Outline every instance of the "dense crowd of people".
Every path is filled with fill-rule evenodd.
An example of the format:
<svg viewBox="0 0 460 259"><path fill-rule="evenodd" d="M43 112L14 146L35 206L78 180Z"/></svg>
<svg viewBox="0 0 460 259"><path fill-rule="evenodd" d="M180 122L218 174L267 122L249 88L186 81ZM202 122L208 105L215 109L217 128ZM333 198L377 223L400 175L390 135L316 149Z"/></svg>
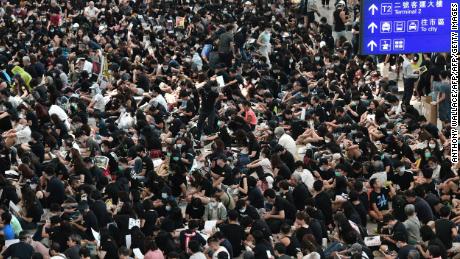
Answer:
<svg viewBox="0 0 460 259"><path fill-rule="evenodd" d="M460 258L460 244L457 227L460 222L460 198L458 165L450 162L450 67L448 54L434 53L376 56L359 55L359 1L271 0L137 0L101 1L13 0L0 2L0 232L1 257L25 259L130 258L161 259L166 258L219 259L242 258L270 259L371 258ZM440 127L411 105L424 96L431 96L432 103L439 111ZM332 14L332 20L322 16L320 11ZM398 93L398 82L404 86L404 94Z"/></svg>

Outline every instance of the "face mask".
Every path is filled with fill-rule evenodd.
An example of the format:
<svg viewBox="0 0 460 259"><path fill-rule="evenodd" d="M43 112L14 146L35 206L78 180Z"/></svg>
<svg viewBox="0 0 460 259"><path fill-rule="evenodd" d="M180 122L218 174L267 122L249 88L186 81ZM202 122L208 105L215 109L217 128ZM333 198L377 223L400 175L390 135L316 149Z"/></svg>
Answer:
<svg viewBox="0 0 460 259"><path fill-rule="evenodd" d="M338 171L336 171L335 174L337 176L341 176L341 173Z"/></svg>
<svg viewBox="0 0 460 259"><path fill-rule="evenodd" d="M216 202L210 202L210 206L213 207L217 207L218 203Z"/></svg>
<svg viewBox="0 0 460 259"><path fill-rule="evenodd" d="M244 207L239 210L242 214L243 213L246 211L246 208Z"/></svg>
<svg viewBox="0 0 460 259"><path fill-rule="evenodd" d="M436 146L436 144L429 144L430 149L434 149Z"/></svg>
<svg viewBox="0 0 460 259"><path fill-rule="evenodd" d="M330 139L325 139L325 143L330 143L331 142Z"/></svg>
<svg viewBox="0 0 460 259"><path fill-rule="evenodd" d="M168 194L167 193L163 193L162 192L161 197L164 199L168 198Z"/></svg>
<svg viewBox="0 0 460 259"><path fill-rule="evenodd" d="M320 57L316 56L315 59L316 62L319 62L320 61Z"/></svg>
<svg viewBox="0 0 460 259"><path fill-rule="evenodd" d="M380 127L381 129L385 129L386 128L386 124L381 124Z"/></svg>
<svg viewBox="0 0 460 259"><path fill-rule="evenodd" d="M176 144L176 146L179 150L180 149L182 148L182 144Z"/></svg>
<svg viewBox="0 0 460 259"><path fill-rule="evenodd" d="M219 121L218 120L217 125L220 129L223 125L223 122L222 121Z"/></svg>
<svg viewBox="0 0 460 259"><path fill-rule="evenodd" d="M402 173L400 174L404 173L405 169L405 167L404 166L400 167L399 167L398 171L399 169L399 173Z"/></svg>
<svg viewBox="0 0 460 259"><path fill-rule="evenodd" d="M342 150L344 148L344 144L343 143L339 143L341 144L339 145Z"/></svg>
<svg viewBox="0 0 460 259"><path fill-rule="evenodd" d="M170 211L171 210L171 206L168 205L165 207L166 211Z"/></svg>
<svg viewBox="0 0 460 259"><path fill-rule="evenodd" d="M367 70L368 68L367 64L366 66L365 64L363 67L364 70Z"/></svg>
<svg viewBox="0 0 460 259"><path fill-rule="evenodd" d="M351 130L352 135L353 134L356 134L357 132L357 130Z"/></svg>
<svg viewBox="0 0 460 259"><path fill-rule="evenodd" d="M118 168L119 171L124 171L124 168L120 166Z"/></svg>
<svg viewBox="0 0 460 259"><path fill-rule="evenodd" d="M362 139L361 138L357 138L354 140L358 143L362 141Z"/></svg>
<svg viewBox="0 0 460 259"><path fill-rule="evenodd" d="M394 133L391 131L387 131L387 135L392 135Z"/></svg>
<svg viewBox="0 0 460 259"><path fill-rule="evenodd" d="M320 168L321 171L326 171L327 169L327 167L325 166L323 166L321 167Z"/></svg>
<svg viewBox="0 0 460 259"><path fill-rule="evenodd" d="M175 161L179 161L179 157L173 157L174 162Z"/></svg>
<svg viewBox="0 0 460 259"><path fill-rule="evenodd" d="M425 152L425 158L430 158L431 157L431 153L429 152Z"/></svg>

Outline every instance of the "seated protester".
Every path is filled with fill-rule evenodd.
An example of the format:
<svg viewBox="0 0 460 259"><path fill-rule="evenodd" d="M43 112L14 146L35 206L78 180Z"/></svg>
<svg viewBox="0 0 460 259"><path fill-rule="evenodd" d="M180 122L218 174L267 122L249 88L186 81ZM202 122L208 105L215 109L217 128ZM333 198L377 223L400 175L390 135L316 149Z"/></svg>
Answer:
<svg viewBox="0 0 460 259"><path fill-rule="evenodd" d="M294 233L298 241L299 240L302 244L308 234L313 236L315 241L319 244L323 237L323 232L321 224L322 223L318 220L309 216L306 212L297 212L296 215L296 219L293 225L295 229L295 233Z"/></svg>
<svg viewBox="0 0 460 259"><path fill-rule="evenodd" d="M258 230L257 230L252 233L253 238L254 236L255 245L253 250L254 254L254 257L257 258L268 259L273 257L271 256L275 254L272 247L270 243L264 236L263 232Z"/></svg>
<svg viewBox="0 0 460 259"><path fill-rule="evenodd" d="M22 218L20 219L21 223L23 229L34 229L37 227L37 223L40 222L43 213L43 209L41 204L39 200L37 199L34 191L30 189L30 187L26 185L21 189L23 202Z"/></svg>
<svg viewBox="0 0 460 259"><path fill-rule="evenodd" d="M99 231L98 219L92 210L91 211L88 204L86 201L82 201L78 206L78 208L82 216L81 218L76 220L77 221L71 221L70 224L74 227L77 232L81 233L81 235L84 239L92 241L94 238L92 231L92 230Z"/></svg>
<svg viewBox="0 0 460 259"><path fill-rule="evenodd" d="M280 243L282 243L286 248L286 254L290 256L294 256L298 254L297 253L301 251L301 246L299 241L291 230L291 226L287 224L283 224L281 227L281 230L279 238Z"/></svg>
<svg viewBox="0 0 460 259"><path fill-rule="evenodd" d="M440 258L444 259L448 258L447 254L447 250L445 246L441 240L439 239L430 226L425 225L420 228L420 232L421 236L423 242L427 243L428 247L432 247L435 246L439 248L440 254L441 252ZM430 257L427 247L423 247L417 244L417 248L421 255L426 258Z"/></svg>
<svg viewBox="0 0 460 259"><path fill-rule="evenodd" d="M196 241L203 246L206 244L206 241L201 235L198 231L199 223L197 220L190 220L188 225L188 229L180 231L179 240L180 246L182 250L187 252L187 254L189 250L188 246L190 242L190 241L194 240Z"/></svg>
<svg viewBox="0 0 460 259"><path fill-rule="evenodd" d="M186 124L193 118L196 111L195 110L195 106L193 102L190 97L190 94L186 91L182 90L179 95L179 99L178 108L177 112L179 117L184 124Z"/></svg>
<svg viewBox="0 0 460 259"><path fill-rule="evenodd" d="M227 158L222 155L216 158L215 166L211 169L211 174L213 181L213 186L216 187L222 184L229 186L233 185L234 183L233 173L230 167L227 163Z"/></svg>
<svg viewBox="0 0 460 259"><path fill-rule="evenodd" d="M228 240L231 244L232 250L232 254L234 257L238 257L240 255L243 248L243 241L245 233L244 229L238 222L238 212L234 210L232 210L228 212L228 223L226 224L222 224L219 228L221 232Z"/></svg>
<svg viewBox="0 0 460 259"><path fill-rule="evenodd" d="M221 245L218 239L214 237L210 237L207 241L209 249L208 257L210 257L213 259L227 258L231 258L230 255L230 254L227 248Z"/></svg>
<svg viewBox="0 0 460 259"><path fill-rule="evenodd" d="M453 222L449 219L451 214L451 209L447 206L443 206L440 210L440 218L435 221L434 227L436 235L442 242L446 249L450 249L452 247L452 243L454 238L457 237L458 232L457 228Z"/></svg>
<svg viewBox="0 0 460 259"><path fill-rule="evenodd" d="M227 210L218 197L214 197L212 198L211 198L208 204L206 204L204 211L203 220L206 221L213 220L217 220L217 224L220 224L227 220Z"/></svg>
<svg viewBox="0 0 460 259"><path fill-rule="evenodd" d="M384 216L389 213L389 200L393 197L395 192L392 186L390 184L389 189L382 187L382 184L379 179L375 178L370 180L369 184L372 188L369 201L370 205L370 209L369 214L372 218L380 222L383 221Z"/></svg>
<svg viewBox="0 0 460 259"><path fill-rule="evenodd" d="M321 211L325 218L324 217L324 222L326 226L330 226L333 222L332 221L333 212L332 214L332 201L328 194L324 191L324 188L323 181L319 180L318 180L313 183L314 192L315 192L313 196L314 196L315 207L319 209Z"/></svg>
<svg viewBox="0 0 460 259"><path fill-rule="evenodd" d="M19 236L19 242L12 244L5 250L1 253L2 258L32 258L32 256L34 252L34 248L30 245L31 239L32 238L28 235L23 231L22 231Z"/></svg>
<svg viewBox="0 0 460 259"><path fill-rule="evenodd" d="M250 202L246 200L241 199L237 201L236 204L235 210L237 211L239 220L240 220L245 217L248 217L253 219L254 220L260 219L260 216L256 208L250 204Z"/></svg>
<svg viewBox="0 0 460 259"><path fill-rule="evenodd" d="M295 207L291 204L285 199L277 195L273 189L268 189L264 192L264 196L268 203L272 204L272 208L271 211L265 213L263 217L269 226L272 233L279 233L281 225L284 223L292 224L295 219L295 211L296 211Z"/></svg>
<svg viewBox="0 0 460 259"><path fill-rule="evenodd" d="M415 206L411 204L407 204L404 209L407 217L407 219L403 222L406 228L408 235L408 243L414 245L418 244L421 240L420 232L421 224L415 212Z"/></svg>
<svg viewBox="0 0 460 259"><path fill-rule="evenodd" d="M199 198L193 198L189 204L187 205L185 213L187 219L202 219L204 215L205 210L205 206L203 204L201 199Z"/></svg>
<svg viewBox="0 0 460 259"><path fill-rule="evenodd" d="M413 251L417 252L416 247L407 243L407 235L404 235L404 233L398 233L400 232L396 233L395 233L394 237L393 237L396 242L396 246L399 248L397 256L397 258L403 259L407 259L414 258L410 256L411 252Z"/></svg>
<svg viewBox="0 0 460 259"><path fill-rule="evenodd" d="M390 249L393 250L397 249L396 242L397 244L396 235L400 235L404 236L406 241L408 238L408 233L404 223L399 221L392 216L394 215L388 214L384 216L384 221L382 222L386 225L381 228L381 232L386 232L383 237L385 244L388 244Z"/></svg>
<svg viewBox="0 0 460 259"><path fill-rule="evenodd" d="M412 172L406 169L405 165L401 162L400 161L396 161L393 166L395 168L396 174L394 174L392 182L397 186L399 186L399 190L404 191L415 188L414 187L414 177Z"/></svg>
<svg viewBox="0 0 460 259"><path fill-rule="evenodd" d="M411 204L414 204L418 219L419 218L421 222L421 223L426 224L431 221L435 219L433 212L430 206L427 201L423 198L417 196L415 191L413 190L409 190L405 192L406 201ZM419 186L415 188L422 188Z"/></svg>

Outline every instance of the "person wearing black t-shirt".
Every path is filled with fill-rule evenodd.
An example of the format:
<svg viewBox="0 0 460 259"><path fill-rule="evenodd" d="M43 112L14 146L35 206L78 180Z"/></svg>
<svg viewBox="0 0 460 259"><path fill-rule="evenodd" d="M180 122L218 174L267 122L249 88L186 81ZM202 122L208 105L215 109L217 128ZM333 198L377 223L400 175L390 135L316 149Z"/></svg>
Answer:
<svg viewBox="0 0 460 259"><path fill-rule="evenodd" d="M49 166L44 169L44 175L48 181L47 183L46 190L44 193L44 197L45 197L48 205L54 203L60 204L61 205L64 201L66 197L65 194L65 188L64 184L60 179L55 176L55 172L53 167Z"/></svg>
<svg viewBox="0 0 460 259"><path fill-rule="evenodd" d="M440 219L436 220L435 223L435 232L437 237L442 241L446 248L447 249L451 249L452 245L453 238L457 236L458 231L455 224L449 219L451 214L451 209L447 206L442 206L439 213L440 215Z"/></svg>
<svg viewBox="0 0 460 259"><path fill-rule="evenodd" d="M295 218L296 208L285 199L277 195L273 189L268 189L264 192L264 196L269 203L273 204L272 210L264 215L264 219L265 219L270 228L272 233L279 233L281 225L286 222L287 223L292 223Z"/></svg>
<svg viewBox="0 0 460 259"><path fill-rule="evenodd" d="M400 189L400 190L405 191L409 189L409 188L413 188L414 182L414 178L412 174L412 172L406 170L404 165L402 163L397 166L397 172L398 173L393 176L393 183L399 185Z"/></svg>
<svg viewBox="0 0 460 259"><path fill-rule="evenodd" d="M314 182L313 187L315 193L314 197L315 205L323 214L325 218L325 225L329 225L333 223L333 219L332 217L333 213L332 208L332 203L331 199L328 194L323 191L323 181L319 180L318 180Z"/></svg>
<svg viewBox="0 0 460 259"><path fill-rule="evenodd" d="M394 235L394 240L396 241L396 245L399 249L397 257L399 259L408 259L413 257L408 257L412 250L413 251L417 251L417 248L414 246L407 244L407 236L406 236L402 233L398 233Z"/></svg>
<svg viewBox="0 0 460 259"><path fill-rule="evenodd" d="M239 199L236 203L235 211L236 210L239 216L239 220L240 220L245 217L248 217L254 220L260 219L260 216L256 208L248 203L248 201Z"/></svg>
<svg viewBox="0 0 460 259"><path fill-rule="evenodd" d="M199 219L203 218L205 208L200 198L193 198L190 204L187 205L186 210L185 212L189 219Z"/></svg>
<svg viewBox="0 0 460 259"><path fill-rule="evenodd" d="M245 235L244 229L238 222L238 214L239 213L234 210L230 210L228 214L228 224L224 224L220 226L220 230L222 233L228 240L231 243L233 251L233 255L234 257L238 257L241 253L243 247L242 243Z"/></svg>
<svg viewBox="0 0 460 259"><path fill-rule="evenodd" d="M388 214L384 216L384 222L389 231L392 236L384 236L383 238L388 245L392 248L392 250L396 248L397 240L397 236L399 235L404 236L407 241L408 235L408 233L406 228L403 222L401 222L394 218L394 216L390 214Z"/></svg>
<svg viewBox="0 0 460 259"><path fill-rule="evenodd" d="M388 213L389 207L389 200L394 194L394 189L390 186L390 192L387 188L382 188L381 184L377 178L370 179L370 184L373 189L370 195L370 209L369 213L371 217L379 221L382 221L384 216Z"/></svg>
<svg viewBox="0 0 460 259"><path fill-rule="evenodd" d="M32 258L32 256L34 252L34 248L28 243L30 239L27 234L23 231L19 234L19 242L11 245L2 253L2 258L10 258L27 259Z"/></svg>
<svg viewBox="0 0 460 259"><path fill-rule="evenodd" d="M82 201L79 205L78 208L82 216L81 218L74 221L70 222L71 225L83 234L82 237L85 239L90 240L94 240L94 237L92 233L92 229L96 230L94 231L99 231L98 219L97 218L93 211L90 210L89 207L88 203L86 201Z"/></svg>

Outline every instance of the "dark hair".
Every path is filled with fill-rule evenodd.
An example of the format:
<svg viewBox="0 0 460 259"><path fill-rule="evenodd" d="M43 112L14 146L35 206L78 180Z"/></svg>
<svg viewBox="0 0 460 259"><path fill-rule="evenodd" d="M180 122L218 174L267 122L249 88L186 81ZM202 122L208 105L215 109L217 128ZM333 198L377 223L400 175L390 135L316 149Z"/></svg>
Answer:
<svg viewBox="0 0 460 259"><path fill-rule="evenodd" d="M278 252L280 254L285 254L286 252L286 247L281 243L276 243L274 246L274 250Z"/></svg>
<svg viewBox="0 0 460 259"><path fill-rule="evenodd" d="M201 247L200 243L197 240L193 239L191 240L190 240L188 244L188 248L190 249L192 253L196 253L200 251L201 251Z"/></svg>
<svg viewBox="0 0 460 259"><path fill-rule="evenodd" d="M449 217L450 213L451 215L451 211L450 206L449 208L446 204L445 206L441 207L439 211L440 216L443 217Z"/></svg>
<svg viewBox="0 0 460 259"><path fill-rule="evenodd" d="M314 182L313 187L315 191L321 191L324 185L322 181L320 180L318 180Z"/></svg>
<svg viewBox="0 0 460 259"><path fill-rule="evenodd" d="M10 224L12 217L12 215L7 211L5 211L1 216L1 217L4 222L4 224Z"/></svg>
<svg viewBox="0 0 460 259"><path fill-rule="evenodd" d="M264 197L270 198L272 199L276 198L276 192L272 189L268 189L264 191Z"/></svg>
<svg viewBox="0 0 460 259"><path fill-rule="evenodd" d="M130 251L127 247L123 246L121 246L118 250L118 255L128 256L130 255Z"/></svg>
<svg viewBox="0 0 460 259"><path fill-rule="evenodd" d="M238 215L239 215L237 211L235 210L230 210L228 213L228 219L232 221L236 221L238 219Z"/></svg>

